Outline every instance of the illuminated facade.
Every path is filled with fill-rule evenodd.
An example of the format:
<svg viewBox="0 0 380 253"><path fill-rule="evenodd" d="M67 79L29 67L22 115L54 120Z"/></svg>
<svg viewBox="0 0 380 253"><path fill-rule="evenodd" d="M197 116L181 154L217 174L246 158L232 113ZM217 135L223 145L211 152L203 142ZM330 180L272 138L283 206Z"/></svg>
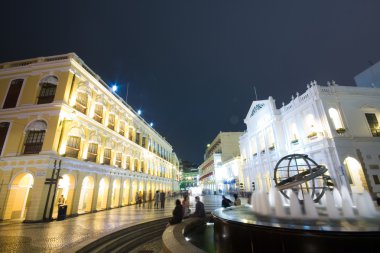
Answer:
<svg viewBox="0 0 380 253"><path fill-rule="evenodd" d="M157 190L166 191L177 191L179 177L178 160L170 144L141 118L134 110L114 93L110 89L76 54L70 54L25 60L0 64L0 219L23 219L27 221L37 221L57 217L58 200L63 195L67 206L67 215L73 215L129 205L135 203L136 192L144 193L147 200L150 192Z"/></svg>
<svg viewBox="0 0 380 253"><path fill-rule="evenodd" d="M199 167L199 172L200 176L199 178L202 189L206 192L224 192L231 187L226 186L226 184L231 184L235 185L235 183L240 177L234 173L230 171L232 167L226 162L231 162L231 160L239 156L239 138L242 133L240 132L220 132L216 137L207 147L204 157L204 161ZM238 169L232 171L240 171Z"/></svg>
<svg viewBox="0 0 380 253"><path fill-rule="evenodd" d="M281 108L277 109L273 98L253 102L244 121L248 129L240 139L240 146L246 190L252 190L252 182L255 182L256 189L268 191L273 183L273 171L279 159L288 154L307 154L318 163L326 166L337 187L345 184L353 192L360 192L366 189L373 195L380 192L380 130L379 126L380 114L380 89L376 88L353 87L349 86L339 86L334 83L328 83L328 86L318 86L314 80L307 88L306 92L301 95L297 94L288 105L283 104Z"/></svg>

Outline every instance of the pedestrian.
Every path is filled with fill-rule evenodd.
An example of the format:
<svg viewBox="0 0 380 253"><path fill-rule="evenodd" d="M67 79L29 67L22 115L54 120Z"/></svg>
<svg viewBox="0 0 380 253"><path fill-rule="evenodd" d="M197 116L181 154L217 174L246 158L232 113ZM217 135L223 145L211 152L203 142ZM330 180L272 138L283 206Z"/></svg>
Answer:
<svg viewBox="0 0 380 253"><path fill-rule="evenodd" d="M65 200L64 195L61 195L58 200L58 207L65 204Z"/></svg>
<svg viewBox="0 0 380 253"><path fill-rule="evenodd" d="M227 208L225 207L230 207L232 203L232 202L231 200L227 198L223 195L222 198L222 207Z"/></svg>
<svg viewBox="0 0 380 253"><path fill-rule="evenodd" d="M155 194L154 199L155 203L154 201L154 207L157 208L158 208L158 206L160 195L159 190L157 190Z"/></svg>
<svg viewBox="0 0 380 253"><path fill-rule="evenodd" d="M206 216L204 205L200 200L200 197L198 196L196 196L195 199L196 202L195 209L194 213L190 216L193 217L205 218Z"/></svg>
<svg viewBox="0 0 380 253"><path fill-rule="evenodd" d="M153 191L149 190L148 195L148 207L149 209L152 208L152 192Z"/></svg>
<svg viewBox="0 0 380 253"><path fill-rule="evenodd" d="M238 198L238 194L234 193L236 194L233 195L235 199L234 201L234 205L236 206L240 206L241 205L241 201L239 197Z"/></svg>
<svg viewBox="0 0 380 253"><path fill-rule="evenodd" d="M191 212L189 206L190 208L190 204L188 195L185 195L182 201L183 213L183 217L185 218L189 217L190 213Z"/></svg>
<svg viewBox="0 0 380 253"><path fill-rule="evenodd" d="M181 202L179 199L176 199L175 203L175 207L172 213L173 215L173 217L169 220L169 224L167 226L180 223L182 221L183 217L183 212Z"/></svg>
<svg viewBox="0 0 380 253"><path fill-rule="evenodd" d="M146 191L143 191L142 194L142 199L143 207L145 207L146 199Z"/></svg>
<svg viewBox="0 0 380 253"><path fill-rule="evenodd" d="M160 194L161 208L164 208L165 206L165 193L163 190Z"/></svg>

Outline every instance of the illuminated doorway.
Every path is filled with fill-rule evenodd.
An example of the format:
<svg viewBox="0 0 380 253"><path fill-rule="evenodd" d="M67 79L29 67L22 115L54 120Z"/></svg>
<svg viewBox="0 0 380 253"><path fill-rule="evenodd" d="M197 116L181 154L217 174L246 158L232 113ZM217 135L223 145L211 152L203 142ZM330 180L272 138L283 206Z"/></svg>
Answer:
<svg viewBox="0 0 380 253"><path fill-rule="evenodd" d="M113 182L112 190L111 207L112 208L118 207L119 206L120 192L120 180L116 179Z"/></svg>
<svg viewBox="0 0 380 253"><path fill-rule="evenodd" d="M365 188L364 184L362 180L362 179L365 180L364 175L361 164L354 158L352 157L347 157L344 161L345 174L346 174L347 181L351 188L352 192L363 192Z"/></svg>
<svg viewBox="0 0 380 253"><path fill-rule="evenodd" d="M14 179L11 185L7 203L5 207L4 219L25 219L26 214L30 203L29 192L33 185L34 179L31 173L21 173Z"/></svg>
<svg viewBox="0 0 380 253"><path fill-rule="evenodd" d="M107 204L109 185L109 180L106 178L102 178L99 183L99 188L97 201L96 210L102 210L107 208Z"/></svg>
<svg viewBox="0 0 380 253"><path fill-rule="evenodd" d="M129 180L125 180L123 184L123 190L122 203L123 207L124 205L128 205L129 204L129 200L130 186Z"/></svg>
<svg viewBox="0 0 380 253"><path fill-rule="evenodd" d="M89 176L86 176L83 180L82 184L82 188L81 190L79 203L78 208L78 213L84 213L91 212L92 204L93 193L94 187L94 181L93 177Z"/></svg>
<svg viewBox="0 0 380 253"><path fill-rule="evenodd" d="M55 198L55 203L53 211L53 218L56 218L58 214L58 203L59 199L63 196L64 200L66 201L63 203L67 205L67 210L66 215L70 215L71 213L73 196L75 184L75 180L73 176L68 174L64 174L61 179L59 179L58 183L58 187Z"/></svg>
<svg viewBox="0 0 380 253"><path fill-rule="evenodd" d="M136 203L136 193L138 190L138 188L137 181L133 181L132 186L132 195L131 193L132 201L130 202L135 203Z"/></svg>

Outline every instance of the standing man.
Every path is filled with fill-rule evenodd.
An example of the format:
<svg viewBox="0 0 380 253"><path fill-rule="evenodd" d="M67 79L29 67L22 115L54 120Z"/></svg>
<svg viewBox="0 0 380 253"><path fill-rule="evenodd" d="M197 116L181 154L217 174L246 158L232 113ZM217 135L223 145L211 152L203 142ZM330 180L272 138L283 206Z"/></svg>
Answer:
<svg viewBox="0 0 380 253"><path fill-rule="evenodd" d="M152 208L152 192L153 191L149 190L148 195L148 207L149 209Z"/></svg>
<svg viewBox="0 0 380 253"><path fill-rule="evenodd" d="M160 197L159 190L157 190L155 194L154 199L155 203L154 201L154 207L157 208L158 208L159 199Z"/></svg>
<svg viewBox="0 0 380 253"><path fill-rule="evenodd" d="M163 190L160 194L161 208L164 208L165 206L165 193Z"/></svg>

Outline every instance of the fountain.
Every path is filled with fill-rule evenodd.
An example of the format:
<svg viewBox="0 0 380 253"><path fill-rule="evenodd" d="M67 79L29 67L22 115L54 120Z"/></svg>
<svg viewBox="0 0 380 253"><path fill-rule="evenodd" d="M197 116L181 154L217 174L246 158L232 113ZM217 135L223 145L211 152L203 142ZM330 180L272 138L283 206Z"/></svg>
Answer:
<svg viewBox="0 0 380 253"><path fill-rule="evenodd" d="M380 235L380 215L377 211L368 192L361 193L353 200L347 188L343 185L339 191L332 187L331 178L326 175L327 169L316 163L306 155L300 154L284 156L277 164L274 171L274 181L277 187L270 189L269 193L263 192L253 192L250 205L217 209L212 213L214 221L214 235L217 252L286 252L377 252Z"/></svg>

